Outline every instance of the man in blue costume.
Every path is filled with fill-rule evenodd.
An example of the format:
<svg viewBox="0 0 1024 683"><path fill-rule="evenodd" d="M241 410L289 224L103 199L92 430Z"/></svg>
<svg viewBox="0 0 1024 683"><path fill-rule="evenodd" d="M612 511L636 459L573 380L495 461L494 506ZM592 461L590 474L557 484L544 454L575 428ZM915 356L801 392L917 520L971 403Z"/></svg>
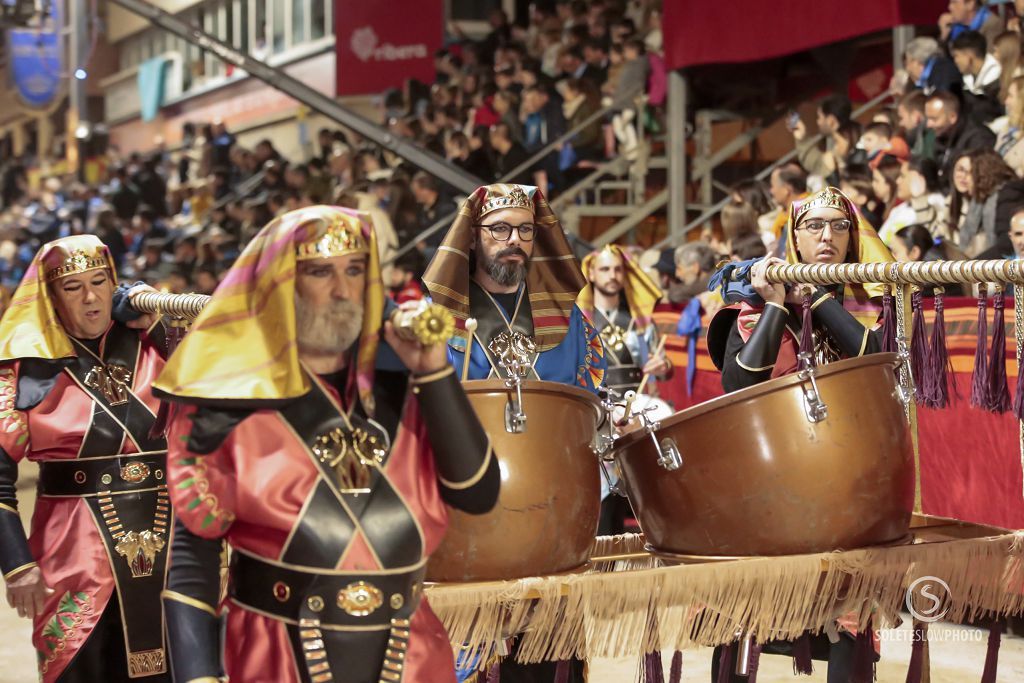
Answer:
<svg viewBox="0 0 1024 683"><path fill-rule="evenodd" d="M512 364L518 363L526 379L539 379L578 386L595 392L602 383L606 366L600 335L574 302L586 281L561 228L542 194L532 186L497 184L478 188L460 207L459 214L423 277L434 301L451 310L456 320L456 332L449 344L449 361L461 373L467 346L471 349L467 379L506 378ZM465 325L468 318L476 319L476 327L471 336Z"/></svg>
<svg viewBox="0 0 1024 683"><path fill-rule="evenodd" d="M478 188L461 206L458 216L427 269L423 279L434 301L450 310L456 319L456 333L449 342L448 357L457 372L462 373L467 347L470 352L467 379L508 378L514 371L522 378L570 384L595 392L602 385L607 365L600 336L575 303L578 293L587 283L559 223L541 193L533 186L497 184ZM553 683L556 672L555 662L524 665L513 662L518 643L501 666L501 683ZM572 661L567 683L583 681L583 662ZM467 330L467 319L476 321ZM460 680L465 680L466 671L460 671Z"/></svg>

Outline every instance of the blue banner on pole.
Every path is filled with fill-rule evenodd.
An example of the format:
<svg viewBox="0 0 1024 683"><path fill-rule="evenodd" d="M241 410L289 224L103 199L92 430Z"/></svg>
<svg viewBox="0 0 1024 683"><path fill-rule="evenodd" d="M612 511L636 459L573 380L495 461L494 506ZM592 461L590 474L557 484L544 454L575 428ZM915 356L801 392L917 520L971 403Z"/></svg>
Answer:
<svg viewBox="0 0 1024 683"><path fill-rule="evenodd" d="M61 69L60 46L58 36L55 32L14 29L8 31L11 70L14 83L23 101L29 106L36 108L43 108L51 104L59 93L61 81Z"/></svg>
<svg viewBox="0 0 1024 683"><path fill-rule="evenodd" d="M137 78L141 104L141 117L143 121L150 121L156 118L164 101L166 72L170 62L165 56L158 56L145 61L139 67Z"/></svg>

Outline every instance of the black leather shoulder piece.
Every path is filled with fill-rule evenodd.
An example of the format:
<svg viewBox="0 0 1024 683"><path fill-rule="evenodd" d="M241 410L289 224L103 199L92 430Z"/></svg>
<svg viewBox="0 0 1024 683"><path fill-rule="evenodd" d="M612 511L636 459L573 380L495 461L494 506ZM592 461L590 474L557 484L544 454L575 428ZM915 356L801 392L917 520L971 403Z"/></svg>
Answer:
<svg viewBox="0 0 1024 683"><path fill-rule="evenodd" d="M17 393L15 408L19 410L29 410L40 404L48 395L55 385L63 369L67 363L63 360L46 360L34 358L25 358L20 361L19 366Z"/></svg>
<svg viewBox="0 0 1024 683"><path fill-rule="evenodd" d="M194 453L204 455L210 454L220 446L234 428L255 411L251 409L239 408L216 408L201 406L190 417L193 425L189 435L187 446L188 450Z"/></svg>

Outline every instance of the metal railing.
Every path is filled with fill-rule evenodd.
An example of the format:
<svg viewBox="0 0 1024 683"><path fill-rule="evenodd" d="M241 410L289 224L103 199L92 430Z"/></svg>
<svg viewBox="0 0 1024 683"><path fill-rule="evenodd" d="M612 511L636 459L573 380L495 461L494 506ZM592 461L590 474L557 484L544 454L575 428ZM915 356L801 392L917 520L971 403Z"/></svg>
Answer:
<svg viewBox="0 0 1024 683"><path fill-rule="evenodd" d="M660 250L668 246L679 236L684 236L707 221L713 218L732 200L727 196L703 212L696 218L688 222L677 235L670 234L650 248ZM792 160L798 154L797 150L793 149L755 175L753 179L762 180L767 177L777 168ZM874 108L891 96L887 90L880 94L859 107L852 113L852 117L858 117ZM819 133L807 139L809 145L818 144L825 136ZM712 169L708 168L708 173Z"/></svg>
<svg viewBox="0 0 1024 683"><path fill-rule="evenodd" d="M627 104L643 91L642 85L623 97L596 111L581 122L537 151L526 160L494 182L499 183L509 183L520 174L532 167L583 130L609 114ZM401 247L388 259L381 264L388 265L415 248L418 243L428 238L440 230L451 225L458 213L456 211L440 218ZM620 160L614 159L598 168L609 167ZM583 190L577 190L579 183L568 190L577 192Z"/></svg>

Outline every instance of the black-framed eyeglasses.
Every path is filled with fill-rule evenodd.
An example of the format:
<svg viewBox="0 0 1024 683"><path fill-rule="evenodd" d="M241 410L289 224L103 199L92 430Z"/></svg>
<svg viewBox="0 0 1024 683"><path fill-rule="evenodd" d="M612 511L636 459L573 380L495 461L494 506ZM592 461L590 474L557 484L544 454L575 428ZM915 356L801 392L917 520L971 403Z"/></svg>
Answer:
<svg viewBox="0 0 1024 683"><path fill-rule="evenodd" d="M811 219L802 224L798 229L807 231L813 235L817 236L822 234L826 225L828 225L833 233L847 233L853 226L852 221L846 218L829 220L821 219Z"/></svg>
<svg viewBox="0 0 1024 683"><path fill-rule="evenodd" d="M509 240L514 229L517 231L520 240L524 242L533 241L535 233L540 229L538 225L531 223L525 223L517 225L513 225L506 222L497 222L492 224L478 224L474 227L482 228L486 228L490 233L493 239L503 242Z"/></svg>

